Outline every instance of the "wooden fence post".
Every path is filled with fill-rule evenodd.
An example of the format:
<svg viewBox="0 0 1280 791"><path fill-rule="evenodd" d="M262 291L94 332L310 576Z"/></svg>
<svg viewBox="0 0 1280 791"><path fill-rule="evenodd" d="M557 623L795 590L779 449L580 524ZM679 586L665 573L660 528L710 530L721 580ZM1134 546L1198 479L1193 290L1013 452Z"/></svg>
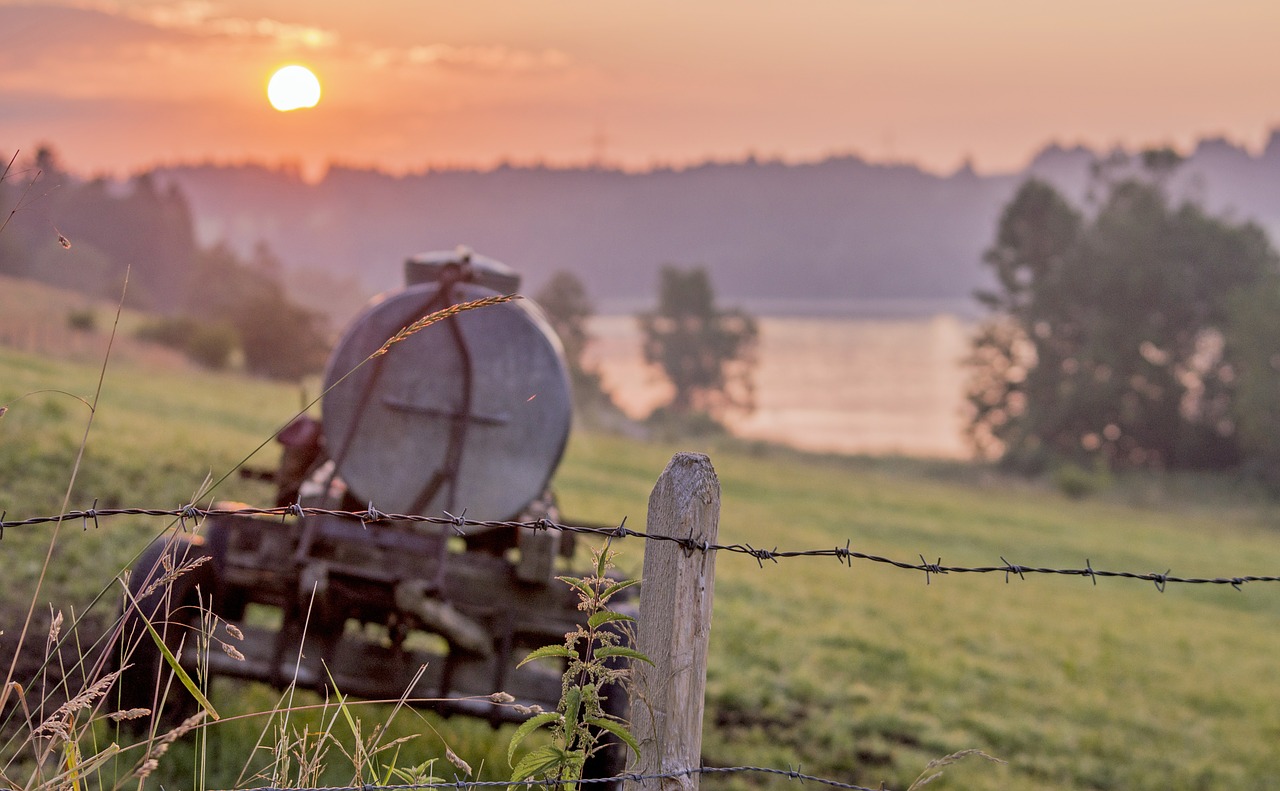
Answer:
<svg viewBox="0 0 1280 791"><path fill-rule="evenodd" d="M672 541L646 540L637 641L638 649L653 660L654 666L634 662L631 698L631 730L641 745L640 758L631 771L642 776L700 768L707 653L712 613L715 553L686 549ZM646 531L651 535L688 539L700 543L716 543L720 503L720 484L707 455L680 452L672 458L650 494ZM627 781L623 791L697 791L700 775L694 774L670 780Z"/></svg>

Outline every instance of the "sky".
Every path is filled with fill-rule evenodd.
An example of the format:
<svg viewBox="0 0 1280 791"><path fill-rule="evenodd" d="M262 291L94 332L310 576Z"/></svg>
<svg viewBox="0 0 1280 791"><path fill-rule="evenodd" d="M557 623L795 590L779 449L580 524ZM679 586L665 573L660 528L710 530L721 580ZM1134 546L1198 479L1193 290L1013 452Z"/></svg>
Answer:
<svg viewBox="0 0 1280 791"><path fill-rule="evenodd" d="M797 162L850 153L874 161L906 161L945 174L970 161L979 172L1016 171L1049 142L1100 147L1169 144L1185 149L1204 136L1222 136L1256 151L1280 118L1280 3L1275 0L480 0L43 0L16 3L0 0L0 154L50 143L73 171L121 175L159 164L248 161L295 165L317 174L330 162L406 173L432 167L491 167L497 164L603 165L634 170L754 156ZM266 83L276 67L305 64L319 76L324 92L316 108L280 113L267 104Z"/></svg>

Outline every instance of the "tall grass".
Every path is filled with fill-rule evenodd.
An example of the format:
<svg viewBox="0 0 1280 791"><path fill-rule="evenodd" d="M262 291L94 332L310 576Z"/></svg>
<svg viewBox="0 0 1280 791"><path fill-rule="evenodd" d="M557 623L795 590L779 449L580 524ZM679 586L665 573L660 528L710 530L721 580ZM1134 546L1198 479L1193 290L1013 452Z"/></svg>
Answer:
<svg viewBox="0 0 1280 791"><path fill-rule="evenodd" d="M1008 763L956 763L929 788L1267 788L1279 774L1280 678L1272 669L1280 644L1274 621L1280 585L1211 588L1170 585L1163 594L1147 583L1058 577L931 576L869 564L800 558L762 566L744 555L721 554L718 564L703 757L709 765L802 766L805 772L866 785L907 788L929 761L977 748ZM1276 504L1226 478L1136 476L1089 500L1070 501L1048 484L1009 479L982 467L897 459L818 457L728 440L650 444L581 432L573 437L555 483L568 520L642 524L650 488L673 451L708 451L724 487L720 541L786 549L843 546L911 561L920 555L962 565L1012 563L1162 572L1196 575L1275 574L1280 565ZM115 619L116 576L165 524L141 518L116 518L101 525L63 525L30 632L42 660L58 615L61 645L45 668L25 677L20 704L9 706L2 781L20 787L71 787L68 757L88 786L136 785L148 759L158 762L143 785L185 788L308 782L345 785L355 777L407 782L399 772L453 778L462 771L448 761L445 745L487 780L507 777L506 734L474 721L300 693L290 700L261 685L215 680L208 693L222 719L165 742L165 729L134 739L107 718L111 702L91 691L104 675L76 666ZM178 367L155 367L123 354L112 362L71 499L72 505L176 505L188 502L207 476L229 470L302 403L297 389ZM91 395L100 367L0 350L0 405L12 405L0 421L0 506L11 518L53 512L60 506L86 418L85 405L54 392L16 399L39 388ZM48 537L43 528L11 528L4 537L3 637L27 610ZM260 483L230 478L220 496L260 503L271 495ZM638 570L644 546L624 540L618 563L628 575ZM739 787L757 783L750 776L701 782ZM267 446L250 463L269 467L274 450ZM70 714L70 739L53 732ZM101 765L85 764L120 745Z"/></svg>
<svg viewBox="0 0 1280 791"><path fill-rule="evenodd" d="M161 528L141 520L114 520L109 531L84 523L73 541L61 519L49 529L9 530L7 595L0 601L0 623L18 628L0 631L0 647L8 665L0 699L0 786L34 788L118 787L186 776L190 785L255 783L281 786L329 783L419 782L432 777L435 758L415 759L425 726L446 756L454 755L438 728L414 711L419 724L406 726L405 703L385 705L366 720L351 713L366 706L297 693L249 711L232 706L227 743L245 739L244 727L259 728L234 773L224 761L208 762L224 740L209 742L210 723L221 719L205 694L209 681L199 670L192 679L174 654L205 654L217 644L235 656L239 651L224 637L236 627L219 623L202 598L187 623L150 623L134 637L145 649L162 651L171 673L156 691L156 712L171 698L196 697L200 711L177 724L140 732L128 724L140 718L160 724L148 710L113 707L111 692L119 674L112 666L127 667L139 643L117 642L121 621L114 604L132 565L144 547L156 540L185 542L180 533L193 526L179 520ZM122 296L98 365L59 363L0 348L0 473L7 484L0 496L0 511L66 513L70 503L91 496L94 506L112 507L143 502L195 503L213 495L264 499L262 487L240 481L230 474L247 463L270 461L274 432L298 410L297 399L278 386L213 376L184 367L110 366L124 300ZM177 556L136 599L126 595L126 612L157 588L178 590L198 570ZM421 319L375 353L379 353L445 315ZM43 631L43 652L28 637ZM55 304L61 296L45 288L41 295ZM448 315L481 305L453 306ZM114 387L103 390L110 369Z"/></svg>

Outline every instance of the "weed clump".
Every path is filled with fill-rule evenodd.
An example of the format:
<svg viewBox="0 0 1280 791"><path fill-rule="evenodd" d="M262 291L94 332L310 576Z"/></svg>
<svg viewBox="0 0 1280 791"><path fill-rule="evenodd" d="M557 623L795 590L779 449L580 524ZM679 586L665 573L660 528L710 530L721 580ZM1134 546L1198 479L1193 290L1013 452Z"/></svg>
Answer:
<svg viewBox="0 0 1280 791"><path fill-rule="evenodd" d="M586 624L567 634L565 644L545 646L530 653L520 664L543 658L562 658L569 661L563 677L562 696L556 712L537 712L515 731L508 749L508 762L512 760L519 745L527 736L544 727L549 729L553 741L530 752L513 768L511 781L534 780L559 784L566 790L573 788L582 777L587 760L607 746L601 734L610 733L638 755L639 746L622 719L605 711L606 688L627 678L629 671L608 660L637 660L653 664L647 656L623 644L626 628L636 620L632 617L609 608L610 601L616 594L639 583L639 579L615 580L606 575L612 564L612 551L607 547L593 551L596 575L582 578L566 577L557 578L573 588L580 599L579 609L588 615Z"/></svg>

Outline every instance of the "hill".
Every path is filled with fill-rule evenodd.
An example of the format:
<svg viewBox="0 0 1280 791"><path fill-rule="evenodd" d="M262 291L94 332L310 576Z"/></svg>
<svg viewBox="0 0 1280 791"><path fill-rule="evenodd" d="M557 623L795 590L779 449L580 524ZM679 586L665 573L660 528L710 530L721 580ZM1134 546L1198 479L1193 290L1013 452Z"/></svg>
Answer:
<svg viewBox="0 0 1280 791"><path fill-rule="evenodd" d="M489 171L432 171L404 176L333 166L318 184L304 183L296 173L251 165L170 167L152 173L158 184L179 186L190 203L201 241L226 240L245 253L264 240L288 266L343 277L356 274L367 289L375 292L399 284L402 260L411 253L465 244L515 266L526 275L525 291L535 292L557 268L575 271L604 306L627 310L649 304L661 263L706 264L722 297L771 314L823 308L847 313L870 302L899 314L972 309L971 292L986 281L979 258L991 239L1002 206L1027 176L1049 178L1077 202L1087 198L1091 163L1120 153L1052 145L1044 149L1021 173L980 175L967 168L942 177L905 164L875 164L850 156L803 164L750 160L630 174L611 170L505 166ZM1279 131L1258 156L1221 139L1201 140L1169 183L1174 194L1201 201L1213 211L1255 220L1280 235L1280 194L1272 188L1280 174Z"/></svg>

